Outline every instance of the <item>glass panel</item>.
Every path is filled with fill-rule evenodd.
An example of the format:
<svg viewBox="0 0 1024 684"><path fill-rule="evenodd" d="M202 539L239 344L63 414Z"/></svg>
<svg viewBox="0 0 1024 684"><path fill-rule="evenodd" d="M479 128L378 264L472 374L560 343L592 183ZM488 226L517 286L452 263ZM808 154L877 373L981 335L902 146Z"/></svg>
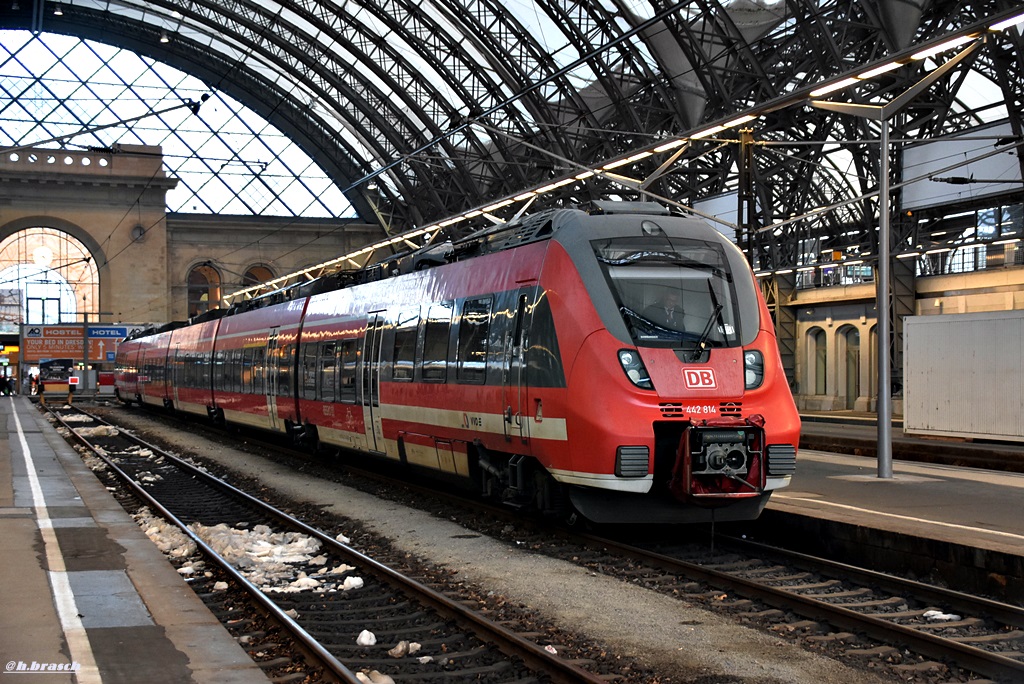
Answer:
<svg viewBox="0 0 1024 684"><path fill-rule="evenodd" d="M0 146L23 145L145 115L211 94L195 116L187 107L73 138L72 145L106 148L118 144L161 145L168 175L179 179L178 185L167 193L168 211L186 213L215 213L222 211L252 215L327 217L351 217L356 214L342 192L310 158L280 131L223 92L213 91L198 79L166 65L115 47L62 35L13 30L0 31L0 60L5 66L0 83L0 108L4 113L4 124L0 132Z"/></svg>
<svg viewBox="0 0 1024 684"><path fill-rule="evenodd" d="M611 286L620 311L635 344L639 346L668 346L693 348L703 339L711 346L738 346L740 338L738 327L736 297L729 265L722 245L701 241L653 237L604 240L593 243L594 250Z"/></svg>
<svg viewBox="0 0 1024 684"><path fill-rule="evenodd" d="M356 400L356 377L358 357L358 340L350 339L341 342L341 361L339 381L339 400L344 403L354 404Z"/></svg>
<svg viewBox="0 0 1024 684"><path fill-rule="evenodd" d="M459 326L457 378L459 382L481 384L485 381L488 339L491 305L491 297L468 300L463 304L463 311Z"/></svg>
<svg viewBox="0 0 1024 684"><path fill-rule="evenodd" d="M320 400L327 402L334 402L336 397L336 371L337 367L336 352L336 344L333 342L325 342L320 345L319 363L320 373Z"/></svg>
<svg viewBox="0 0 1024 684"><path fill-rule="evenodd" d="M422 360L422 377L423 381L444 382L446 378L449 336L453 310L453 302L430 305L425 325L424 344Z"/></svg>
<svg viewBox="0 0 1024 684"><path fill-rule="evenodd" d="M316 392L317 366L317 346L314 344L304 346L302 366L302 398L309 400L313 400L317 399Z"/></svg>
<svg viewBox="0 0 1024 684"><path fill-rule="evenodd" d="M418 312L403 312L398 315L396 325L393 360L394 364L392 375L393 380L400 380L411 381L413 377L417 331L419 318Z"/></svg>

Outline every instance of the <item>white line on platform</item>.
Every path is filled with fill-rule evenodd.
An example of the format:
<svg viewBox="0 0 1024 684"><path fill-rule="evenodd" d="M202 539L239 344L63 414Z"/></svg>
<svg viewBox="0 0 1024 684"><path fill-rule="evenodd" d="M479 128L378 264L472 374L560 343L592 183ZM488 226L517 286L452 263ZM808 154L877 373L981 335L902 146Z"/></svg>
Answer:
<svg viewBox="0 0 1024 684"><path fill-rule="evenodd" d="M913 517L874 510L812 498L796 496L790 496L776 492L773 496L773 500L798 501L847 510L867 513L873 515L913 522L922 524L980 533L1011 539L1024 541L1024 536L1017 534L988 529Z"/></svg>
<svg viewBox="0 0 1024 684"><path fill-rule="evenodd" d="M37 522L44 542L49 578L56 608L64 631L72 661L82 666L75 673L77 684L98 684L102 682L88 636L79 616L77 607L57 538L47 509L46 502L37 474L36 468L12 397L12 411L32 493Z"/></svg>

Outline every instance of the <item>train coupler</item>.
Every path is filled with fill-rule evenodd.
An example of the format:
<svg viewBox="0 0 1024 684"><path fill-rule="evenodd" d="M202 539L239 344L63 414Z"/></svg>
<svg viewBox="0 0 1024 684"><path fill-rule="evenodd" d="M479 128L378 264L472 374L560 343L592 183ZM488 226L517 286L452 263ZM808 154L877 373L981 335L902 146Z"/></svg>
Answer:
<svg viewBox="0 0 1024 684"><path fill-rule="evenodd" d="M745 419L704 421L691 424L684 430L678 446L669 490L677 499L688 502L711 504L718 500L762 496L766 483L763 417L756 415Z"/></svg>

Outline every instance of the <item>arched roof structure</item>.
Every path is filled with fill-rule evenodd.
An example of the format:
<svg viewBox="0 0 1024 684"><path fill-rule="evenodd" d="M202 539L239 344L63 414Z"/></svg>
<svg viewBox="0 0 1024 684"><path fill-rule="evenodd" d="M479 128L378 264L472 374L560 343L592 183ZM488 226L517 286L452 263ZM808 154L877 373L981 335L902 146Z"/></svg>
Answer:
<svg viewBox="0 0 1024 684"><path fill-rule="evenodd" d="M926 138L968 129L989 118L1005 118L1019 141L1024 96L1021 27L993 31L992 26L1021 12L1013 0L934 1L699 0L695 2L599 0L113 0L3 0L12 8L0 17L0 26L75 35L119 46L179 68L247 105L294 139L342 189L363 220L380 223L390 235L542 189L535 207L616 195L634 199L647 192L685 204L737 188L741 146L709 136L646 153L660 145L756 114L755 139L776 144L755 156L751 170L755 228L864 195L878 186L878 146L843 147L841 141L875 138L869 121L806 106L815 87L865 73L865 69L899 60L898 66L838 93L839 99L863 103L884 102L904 92L956 51L913 60L916 50L968 35L980 46L950 75L918 94L893 122L896 139ZM871 244L873 222L862 203L848 203L811 222L795 222L757 233L751 249L763 268L797 263L801 236L808 231L827 236L835 243ZM594 176L579 172L638 156ZM981 77L984 94L968 90ZM727 138L737 138L736 126L723 130ZM473 229L472 220L450 229Z"/></svg>

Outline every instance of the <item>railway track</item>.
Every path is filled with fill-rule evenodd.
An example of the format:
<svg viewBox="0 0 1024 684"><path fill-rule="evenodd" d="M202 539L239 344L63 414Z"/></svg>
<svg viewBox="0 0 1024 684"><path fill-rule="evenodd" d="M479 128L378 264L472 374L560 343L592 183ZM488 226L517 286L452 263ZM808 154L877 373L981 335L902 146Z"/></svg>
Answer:
<svg viewBox="0 0 1024 684"><path fill-rule="evenodd" d="M934 661L918 659L895 666L902 674L932 672L941 677L945 669L960 669L998 681L1024 682L1024 608L921 583L737 539L719 539L719 551L685 547L642 548L595 537L583 542L590 551L580 562L647 587L691 599L714 602L739 615L779 633L795 633L845 656L886 658L899 655L905 649Z"/></svg>
<svg viewBox="0 0 1024 684"><path fill-rule="evenodd" d="M475 519L495 522L482 532L514 539L518 547L569 561L626 582L734 614L743 621L758 625L780 635L794 637L840 658L887 664L897 675L947 682L950 675L968 680L979 676L1002 682L1024 682L1024 608L1018 606L734 537L719 536L710 544L704 542L673 545L624 543L613 537L551 530L487 507L487 512ZM419 490L418 499L431 490ZM480 506L460 499L462 505ZM459 514L460 521L472 517ZM517 525L510 534L509 524Z"/></svg>
<svg viewBox="0 0 1024 684"><path fill-rule="evenodd" d="M270 620L288 632L308 661L310 670L297 671L288 657L262 666L268 670L279 666L289 671L275 678L281 682L304 678L312 672L324 680L350 683L413 680L420 682L492 682L515 683L606 682L603 677L557 655L555 651L482 616L475 611L210 475L204 470L74 407L48 408L67 435L104 463L102 467L119 478L146 507L177 527L204 558L202 562L183 552L178 573L193 577L207 599L230 586L243 589ZM222 604L219 613L244 630L254 622ZM243 645L254 638L256 652L263 652L264 630L238 636ZM273 557L274 564L258 563L260 555ZM161 525L154 520L146 520L150 530ZM219 575L229 580L218 586Z"/></svg>
<svg viewBox="0 0 1024 684"><path fill-rule="evenodd" d="M965 681L980 676L1007 682L1024 681L1024 609L904 579L741 540L718 537L712 547L705 543L670 546L663 544L633 545L602 537L553 531L495 509L402 482L411 492L408 504L422 507L425 501L443 501L431 507L456 506L476 513L450 513L471 528L515 544L519 548L580 564L594 571L711 608L733 613L739 620L803 642L842 659L890 669L899 677L915 677L914 681Z"/></svg>

